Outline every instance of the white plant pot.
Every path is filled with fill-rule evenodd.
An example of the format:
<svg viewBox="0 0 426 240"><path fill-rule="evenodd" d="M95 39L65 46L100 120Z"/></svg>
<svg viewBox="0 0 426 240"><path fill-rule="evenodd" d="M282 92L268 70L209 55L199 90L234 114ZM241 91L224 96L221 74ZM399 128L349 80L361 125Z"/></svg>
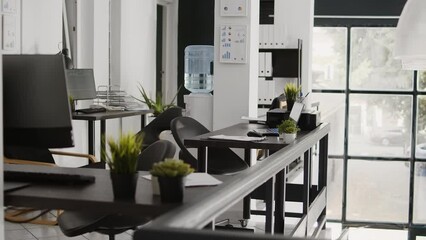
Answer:
<svg viewBox="0 0 426 240"><path fill-rule="evenodd" d="M158 179L156 176L152 176L151 178L151 182L153 195L160 195L160 191Z"/></svg>
<svg viewBox="0 0 426 240"><path fill-rule="evenodd" d="M282 136L285 144L286 143L288 144L293 142L296 138L296 133L289 134L287 133L283 133Z"/></svg>

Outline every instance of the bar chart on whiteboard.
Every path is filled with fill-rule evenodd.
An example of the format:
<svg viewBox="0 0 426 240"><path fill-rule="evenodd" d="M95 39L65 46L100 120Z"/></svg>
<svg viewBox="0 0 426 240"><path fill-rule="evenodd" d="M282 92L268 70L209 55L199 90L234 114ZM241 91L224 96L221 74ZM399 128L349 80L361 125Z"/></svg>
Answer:
<svg viewBox="0 0 426 240"><path fill-rule="evenodd" d="M220 62L225 63L246 63L247 57L247 25L221 25L220 30L221 28L220 35Z"/></svg>

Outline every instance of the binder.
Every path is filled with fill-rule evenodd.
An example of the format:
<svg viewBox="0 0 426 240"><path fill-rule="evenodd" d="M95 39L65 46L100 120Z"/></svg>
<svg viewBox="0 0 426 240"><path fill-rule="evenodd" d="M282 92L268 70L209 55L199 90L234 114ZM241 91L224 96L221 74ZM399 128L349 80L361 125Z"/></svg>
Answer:
<svg viewBox="0 0 426 240"><path fill-rule="evenodd" d="M268 48L270 47L269 42L270 42L269 37L269 30L271 25L264 25L263 38L264 43L263 48Z"/></svg>
<svg viewBox="0 0 426 240"><path fill-rule="evenodd" d="M268 96L267 95L268 89L267 80L266 82L265 78L259 78L258 85L258 100L259 98L258 104L266 104L266 100Z"/></svg>
<svg viewBox="0 0 426 240"><path fill-rule="evenodd" d="M264 60L265 76L268 77L272 77L272 52L265 52L264 54L265 56Z"/></svg>
<svg viewBox="0 0 426 240"><path fill-rule="evenodd" d="M267 96L267 101L268 103L266 104L271 104L275 96L276 96L275 91L275 81L273 80L268 80L267 82L266 80L268 89Z"/></svg>
<svg viewBox="0 0 426 240"><path fill-rule="evenodd" d="M274 44L273 45L274 41L274 25L268 25L268 48L273 48Z"/></svg>
<svg viewBox="0 0 426 240"><path fill-rule="evenodd" d="M265 36L264 38L265 30L265 25L259 25L259 48L264 48L265 44Z"/></svg>
<svg viewBox="0 0 426 240"><path fill-rule="evenodd" d="M258 76L261 77L265 77L265 54L264 52L260 52L259 55L259 61Z"/></svg>
<svg viewBox="0 0 426 240"><path fill-rule="evenodd" d="M283 42L282 36L283 37L281 33L283 25L281 24L275 24L274 27L274 48L281 48L283 47L281 43L281 42Z"/></svg>

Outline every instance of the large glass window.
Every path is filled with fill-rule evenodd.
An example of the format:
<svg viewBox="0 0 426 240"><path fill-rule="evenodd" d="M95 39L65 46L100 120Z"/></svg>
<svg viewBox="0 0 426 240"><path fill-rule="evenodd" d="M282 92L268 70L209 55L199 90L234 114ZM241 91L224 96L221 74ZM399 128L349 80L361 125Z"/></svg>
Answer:
<svg viewBox="0 0 426 240"><path fill-rule="evenodd" d="M328 150L330 155L343 155L344 142L345 116L345 94L334 94L312 93L312 100L319 103L321 114L321 120L324 122L328 122L332 127L329 136L329 148Z"/></svg>
<svg viewBox="0 0 426 240"><path fill-rule="evenodd" d="M332 123L329 138L329 152L328 201L329 205L327 214L330 219L340 218L343 222L411 223L409 211L410 197L410 174L415 174L413 222L426 223L426 214L420 213L426 210L423 203L425 198L420 190L426 186L423 182L423 169L426 169L426 154L426 72L417 72L417 86L414 86L414 71L402 70L400 61L394 59L393 53L395 34L395 28L387 27L315 27L313 39L313 87L312 102L318 102L323 121ZM414 173L410 171L410 160L415 150ZM416 121L414 127L413 117ZM413 104L415 99L417 104Z"/></svg>
<svg viewBox="0 0 426 240"><path fill-rule="evenodd" d="M414 188L414 201L413 222L415 223L422 224L426 224L426 204L425 206L426 198L426 163L416 163L415 166L415 173L414 177L415 181Z"/></svg>
<svg viewBox="0 0 426 240"><path fill-rule="evenodd" d="M422 159L425 160L426 158L426 96L419 96L418 98L417 119L417 129L416 134L417 132L416 141L416 150L415 154L416 158Z"/></svg>
<svg viewBox="0 0 426 240"><path fill-rule="evenodd" d="M341 199L343 192L343 159L329 159L328 166L327 184L328 188L327 195L327 219L340 220L342 215L342 203Z"/></svg>
<svg viewBox="0 0 426 240"><path fill-rule="evenodd" d="M418 89L421 91L425 91L426 89L426 71L423 71L418 73Z"/></svg>
<svg viewBox="0 0 426 240"><path fill-rule="evenodd" d="M351 28L351 35L350 79L350 89L380 90L412 90L413 71L401 71L401 62L393 57L394 42L395 36L395 28Z"/></svg>
<svg viewBox="0 0 426 240"><path fill-rule="evenodd" d="M313 88L344 89L346 82L346 69L347 47L347 28L332 28L314 28L313 55L313 63L312 68L313 80Z"/></svg>
<svg viewBox="0 0 426 240"><path fill-rule="evenodd" d="M409 176L409 165L402 162L374 161L354 160L350 160L348 168L347 207L347 216L348 220L363 221L396 222L408 222Z"/></svg>
<svg viewBox="0 0 426 240"><path fill-rule="evenodd" d="M349 154L357 156L370 156L393 157L407 157L410 155L411 123L411 115L412 103L411 96L359 94L352 94L350 98L349 125Z"/></svg>

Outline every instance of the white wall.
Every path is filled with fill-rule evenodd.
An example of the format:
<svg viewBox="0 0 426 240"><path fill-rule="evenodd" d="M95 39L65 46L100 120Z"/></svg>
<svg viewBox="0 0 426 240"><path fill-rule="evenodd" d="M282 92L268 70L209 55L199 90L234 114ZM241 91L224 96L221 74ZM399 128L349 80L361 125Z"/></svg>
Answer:
<svg viewBox="0 0 426 240"><path fill-rule="evenodd" d="M22 25L21 33L22 39L22 54L57 54L62 48L62 1L56 0L22 0Z"/></svg>
<svg viewBox="0 0 426 240"><path fill-rule="evenodd" d="M241 116L257 116L258 62L259 26L259 1L247 1L248 7L248 17L220 17L220 0L215 2L215 37L214 86L214 100L213 123L213 128L217 129L229 126L236 123L241 122ZM243 64L227 64L219 62L220 27L224 24L247 25L248 36L247 37L247 63Z"/></svg>
<svg viewBox="0 0 426 240"><path fill-rule="evenodd" d="M156 47L156 0L147 0L143 1L137 0L127 0L118 2L119 6L113 8L112 18L113 26L111 33L114 37L114 41L111 46L112 52L111 60L114 71L111 72L111 79L112 83L117 84L130 95L139 96L138 84L141 83L150 96L155 96ZM140 117L124 118L122 126L124 132L136 132L140 130Z"/></svg>
<svg viewBox="0 0 426 240"><path fill-rule="evenodd" d="M275 5L274 24L284 24L287 31L287 36L286 41L289 48L297 48L298 39L303 39L302 60L302 92L306 94L311 91L312 87L312 45L313 27L314 5L314 0L276 0ZM309 103L309 95L308 98L304 103Z"/></svg>

